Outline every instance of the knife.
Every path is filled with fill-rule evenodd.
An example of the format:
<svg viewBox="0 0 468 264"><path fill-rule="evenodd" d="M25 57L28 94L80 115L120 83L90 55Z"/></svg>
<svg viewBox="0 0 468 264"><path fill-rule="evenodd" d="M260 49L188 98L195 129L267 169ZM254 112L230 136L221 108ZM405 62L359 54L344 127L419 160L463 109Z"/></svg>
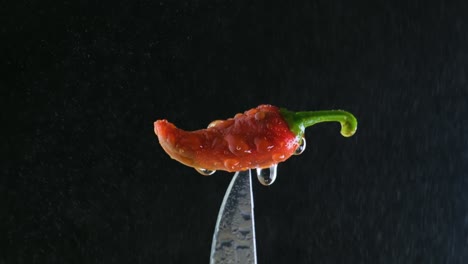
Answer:
<svg viewBox="0 0 468 264"><path fill-rule="evenodd" d="M257 264L256 249L253 205L252 179L250 170L236 172L226 192L219 211L212 242L211 254L210 259L210 264L222 264L226 263L253 264Z"/></svg>

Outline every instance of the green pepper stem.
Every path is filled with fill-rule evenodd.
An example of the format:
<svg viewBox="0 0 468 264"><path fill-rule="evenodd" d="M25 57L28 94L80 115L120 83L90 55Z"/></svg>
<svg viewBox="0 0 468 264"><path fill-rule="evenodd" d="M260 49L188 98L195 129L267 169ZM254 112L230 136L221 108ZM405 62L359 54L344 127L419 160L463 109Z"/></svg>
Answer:
<svg viewBox="0 0 468 264"><path fill-rule="evenodd" d="M279 109L281 114L287 122L292 132L297 136L302 136L306 128L315 124L325 122L339 122L341 125L341 134L345 137L350 137L356 132L357 128L357 120L351 113L341 110L310 111L293 112L283 108Z"/></svg>

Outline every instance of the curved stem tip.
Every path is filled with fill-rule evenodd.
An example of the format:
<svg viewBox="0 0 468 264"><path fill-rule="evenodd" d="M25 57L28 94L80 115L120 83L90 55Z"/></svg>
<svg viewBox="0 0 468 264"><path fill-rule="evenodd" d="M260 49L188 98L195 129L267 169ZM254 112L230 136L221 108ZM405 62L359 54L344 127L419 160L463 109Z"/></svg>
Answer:
<svg viewBox="0 0 468 264"><path fill-rule="evenodd" d="M346 111L340 110L311 111L294 112L288 110L281 107L280 112L287 122L292 132L297 136L303 136L305 128L314 125L318 123L327 122L339 122L341 125L341 134L345 137L350 137L356 132L357 128L357 121L355 117L350 113Z"/></svg>

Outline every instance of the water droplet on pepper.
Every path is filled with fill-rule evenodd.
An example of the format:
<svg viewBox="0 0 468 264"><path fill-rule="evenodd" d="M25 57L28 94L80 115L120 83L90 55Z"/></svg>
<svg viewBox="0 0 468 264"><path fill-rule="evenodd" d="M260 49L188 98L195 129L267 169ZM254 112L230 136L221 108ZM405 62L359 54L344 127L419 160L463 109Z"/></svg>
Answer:
<svg viewBox="0 0 468 264"><path fill-rule="evenodd" d="M207 127L208 128L214 127L218 124L224 121L220 120L214 120L216 121L212 121Z"/></svg>
<svg viewBox="0 0 468 264"><path fill-rule="evenodd" d="M259 181L262 185L267 186L271 185L276 180L277 174L277 164L275 164L271 166L271 167L263 169L262 168L258 168L256 169L257 175L257 177Z"/></svg>
<svg viewBox="0 0 468 264"><path fill-rule="evenodd" d="M255 119L259 121L265 118L265 112L261 111L259 112L257 112L254 117L255 117Z"/></svg>
<svg viewBox="0 0 468 264"><path fill-rule="evenodd" d="M274 146L273 144L266 139L266 137L256 137L254 140L254 142L256 146L257 151L261 153L267 152L271 150Z"/></svg>
<svg viewBox="0 0 468 264"><path fill-rule="evenodd" d="M231 152L236 155L241 156L246 154L244 153L251 153L251 150L248 144L240 137L232 135L227 135L225 138L225 139L228 143L228 147Z"/></svg>
<svg viewBox="0 0 468 264"><path fill-rule="evenodd" d="M277 153L272 155L272 160L279 163L280 162L282 162L285 158L285 156L286 155Z"/></svg>
<svg viewBox="0 0 468 264"><path fill-rule="evenodd" d="M213 174L217 171L215 170L210 170L202 168L196 168L196 171L205 176L208 176Z"/></svg>
<svg viewBox="0 0 468 264"><path fill-rule="evenodd" d="M298 146L293 154L295 155L299 155L303 153L306 148L306 141L304 137L302 137L299 141L299 146Z"/></svg>
<svg viewBox="0 0 468 264"><path fill-rule="evenodd" d="M224 161L224 165L227 169L234 170L235 170L237 165L240 163L238 160L234 159L227 159Z"/></svg>

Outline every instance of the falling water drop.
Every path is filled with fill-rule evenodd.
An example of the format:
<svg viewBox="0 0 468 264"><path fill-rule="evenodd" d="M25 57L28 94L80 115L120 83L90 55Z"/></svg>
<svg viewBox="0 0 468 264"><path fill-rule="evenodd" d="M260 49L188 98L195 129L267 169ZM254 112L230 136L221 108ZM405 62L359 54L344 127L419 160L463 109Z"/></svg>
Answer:
<svg viewBox="0 0 468 264"><path fill-rule="evenodd" d="M196 168L196 171L205 176L208 176L213 174L217 171L215 170L210 170L202 168Z"/></svg>
<svg viewBox="0 0 468 264"><path fill-rule="evenodd" d="M276 180L277 174L277 164L275 164L270 167L265 169L259 168L256 169L257 175L257 177L259 181L262 185L267 186L271 185Z"/></svg>
<svg viewBox="0 0 468 264"><path fill-rule="evenodd" d="M306 148L306 141L304 137L302 137L299 142L299 146L297 148L294 153L294 155L299 155L303 153Z"/></svg>

